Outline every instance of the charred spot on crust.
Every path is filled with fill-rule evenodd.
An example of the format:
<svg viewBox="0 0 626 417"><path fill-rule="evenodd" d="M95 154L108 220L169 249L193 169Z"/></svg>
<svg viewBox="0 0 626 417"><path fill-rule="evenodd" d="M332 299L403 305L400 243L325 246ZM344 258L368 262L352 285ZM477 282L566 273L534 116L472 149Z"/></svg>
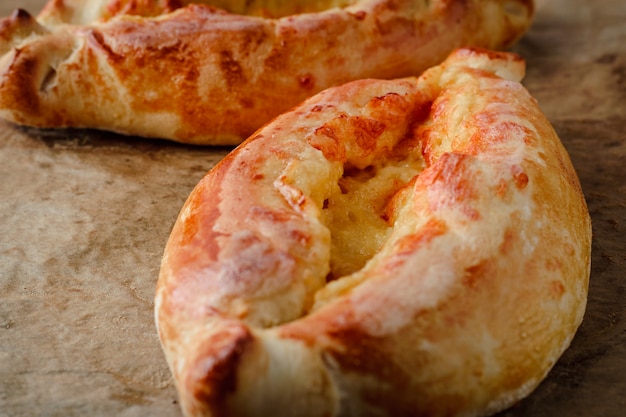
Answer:
<svg viewBox="0 0 626 417"><path fill-rule="evenodd" d="M27 11L21 8L19 8L15 10L11 16L12 19L21 20L25 20L29 21L33 19L31 14Z"/></svg>
<svg viewBox="0 0 626 417"><path fill-rule="evenodd" d="M232 86L244 84L246 80L243 70L240 63L236 60L231 51L225 50L220 52L219 63L222 73L227 84L232 87Z"/></svg>
<svg viewBox="0 0 626 417"><path fill-rule="evenodd" d="M483 261L476 264L466 268L462 280L463 285L468 288L473 289L477 288L484 277L488 275L489 271L490 265L487 261Z"/></svg>
<svg viewBox="0 0 626 417"><path fill-rule="evenodd" d="M521 190L525 188L529 182L529 178L527 174L523 171L521 167L517 166L514 166L512 170L513 170L512 175L513 173L514 182L517 188Z"/></svg>
<svg viewBox="0 0 626 417"><path fill-rule="evenodd" d="M106 53L108 59L115 61L121 61L125 58L113 50L109 44L106 41L103 34L98 30L92 28L89 32L87 39L95 46L102 51Z"/></svg>
<svg viewBox="0 0 626 417"><path fill-rule="evenodd" d="M315 86L315 79L313 75L308 73L302 75L298 77L298 81L300 86L307 90L312 90Z"/></svg>
<svg viewBox="0 0 626 417"><path fill-rule="evenodd" d="M364 20L367 16L367 12L363 10L360 10L354 13L351 13L351 15L355 18L360 21Z"/></svg>

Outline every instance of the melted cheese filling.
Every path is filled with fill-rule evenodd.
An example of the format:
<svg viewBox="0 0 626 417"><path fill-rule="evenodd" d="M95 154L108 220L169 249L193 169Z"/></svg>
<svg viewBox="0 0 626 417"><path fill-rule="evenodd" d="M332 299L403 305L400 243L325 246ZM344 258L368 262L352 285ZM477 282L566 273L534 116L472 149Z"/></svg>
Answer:
<svg viewBox="0 0 626 417"><path fill-rule="evenodd" d="M390 161L376 166L370 166L363 170L346 170L337 187L339 191L329 196L324 203L322 214L322 222L331 230L331 256L329 282L350 275L360 270L379 251L391 232L392 226L388 211L389 203L396 194L421 172L424 166L423 160Z"/></svg>

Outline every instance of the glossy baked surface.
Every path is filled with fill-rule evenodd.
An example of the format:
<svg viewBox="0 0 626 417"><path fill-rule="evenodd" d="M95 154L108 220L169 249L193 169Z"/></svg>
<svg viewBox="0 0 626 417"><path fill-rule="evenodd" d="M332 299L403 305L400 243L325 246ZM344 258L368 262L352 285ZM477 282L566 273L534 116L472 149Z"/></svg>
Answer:
<svg viewBox="0 0 626 417"><path fill-rule="evenodd" d="M178 385L182 408L191 416L320 416L385 415L480 416L494 414L529 394L542 380L572 340L585 312L591 257L591 224L583 194L566 150L534 100L519 82L524 74L524 62L519 55L475 49L461 49L419 77L396 80L360 80L323 91L265 126L219 163L198 184L180 212L163 257L155 307L162 344Z"/></svg>
<svg viewBox="0 0 626 417"><path fill-rule="evenodd" d="M366 0L349 6L273 19L230 13L201 4L192 4L155 17L120 14L86 25L61 25L44 12L39 21L22 10L0 22L0 108L0 117L24 125L52 128L73 127L95 128L127 134L201 144L237 144L271 119L325 88L352 80L371 77L386 78L414 75L439 62L456 46L476 46L498 49L508 46L523 34L531 22L533 7L527 0L417 1ZM104 3L92 0L77 2L90 11L90 5ZM142 3L159 4L155 0Z"/></svg>
<svg viewBox="0 0 626 417"><path fill-rule="evenodd" d="M231 148L198 148L88 131L52 132L20 129L8 123L0 123L0 284L3 292L0 314L0 409L8 415L117 416L179 417L181 413L172 380L156 335L152 302L163 248L178 212L194 186ZM589 300L586 315L574 341L536 392L499 416L590 416L623 417L621 400L626 389L626 344L624 299L626 267L623 260L626 199L624 195L626 148L623 141L625 107L623 70L626 65L626 10L621 0L600 2L551 0L539 2L534 26L515 48L528 61L525 83L556 129L570 155L580 179L592 217L594 232ZM16 6L36 12L44 2L33 0L8 0L0 2L0 14L7 17Z"/></svg>

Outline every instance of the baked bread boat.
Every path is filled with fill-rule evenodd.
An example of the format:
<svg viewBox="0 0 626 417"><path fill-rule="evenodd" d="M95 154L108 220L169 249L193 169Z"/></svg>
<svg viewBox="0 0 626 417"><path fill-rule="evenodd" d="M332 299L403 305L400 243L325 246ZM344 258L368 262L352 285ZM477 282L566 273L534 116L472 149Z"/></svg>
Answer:
<svg viewBox="0 0 626 417"><path fill-rule="evenodd" d="M156 295L156 319L163 348L175 379L183 411L188 416L484 416L504 410L534 390L569 345L584 315L590 267L591 225L585 199L567 153L546 117L521 83L525 62L516 54L462 48L418 78L357 81L323 91L261 129L214 167L193 191L181 211L165 250Z"/></svg>
<svg viewBox="0 0 626 417"><path fill-rule="evenodd" d="M393 78L416 74L440 62L457 46L475 46L496 49L507 47L523 34L531 22L533 11L532 0L445 0L277 1L235 2L231 1L203 2L231 8L240 15L206 5L169 0L52 0L37 19L21 9L0 22L0 117L18 124L47 128L77 127L102 129L132 135L162 138L183 142L214 145L239 143L266 122L312 95L328 87L363 78Z"/></svg>

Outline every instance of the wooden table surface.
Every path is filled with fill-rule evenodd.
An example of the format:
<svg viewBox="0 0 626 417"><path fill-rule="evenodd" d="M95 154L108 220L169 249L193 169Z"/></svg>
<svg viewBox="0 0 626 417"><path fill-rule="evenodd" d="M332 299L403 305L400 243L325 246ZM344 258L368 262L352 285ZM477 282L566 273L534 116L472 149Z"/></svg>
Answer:
<svg viewBox="0 0 626 417"><path fill-rule="evenodd" d="M161 254L173 223L192 186L230 149L191 147L164 142L130 138L99 132L71 131L49 132L21 129L0 120L0 417L33 416L180 416L175 389L159 345L153 320L153 297ZM592 218L594 232L591 281L587 313L574 342L535 393L499 416L622 417L626 412L626 1L538 0L536 19L529 33L513 48L527 59L526 85L555 126L577 169ZM7 16L16 6L38 13L45 0L1 0L0 15Z"/></svg>

